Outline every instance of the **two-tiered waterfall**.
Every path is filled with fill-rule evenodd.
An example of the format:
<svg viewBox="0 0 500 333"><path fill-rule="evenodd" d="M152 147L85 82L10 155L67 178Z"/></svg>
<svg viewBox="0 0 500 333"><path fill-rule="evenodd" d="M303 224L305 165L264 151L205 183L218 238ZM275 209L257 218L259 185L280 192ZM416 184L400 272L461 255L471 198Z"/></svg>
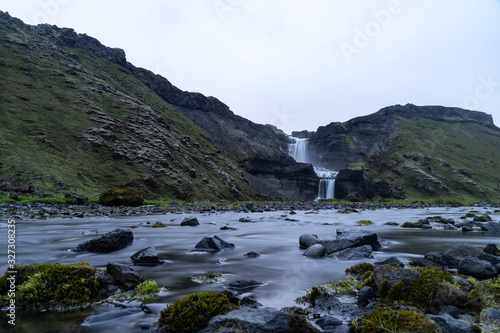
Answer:
<svg viewBox="0 0 500 333"><path fill-rule="evenodd" d="M327 199L334 198L335 177L338 172L327 169L321 167L317 167L313 165L314 169L320 180L318 188L318 196L316 200L323 199ZM308 148L308 138L297 138L289 136L289 139L288 150L289 148L289 155L293 157L297 162L307 163L311 163Z"/></svg>

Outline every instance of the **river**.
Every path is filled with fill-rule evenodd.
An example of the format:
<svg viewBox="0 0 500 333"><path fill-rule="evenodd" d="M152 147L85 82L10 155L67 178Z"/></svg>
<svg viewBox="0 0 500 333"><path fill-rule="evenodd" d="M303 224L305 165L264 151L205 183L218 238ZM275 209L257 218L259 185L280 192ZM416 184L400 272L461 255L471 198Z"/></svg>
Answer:
<svg viewBox="0 0 500 333"><path fill-rule="evenodd" d="M438 215L460 221L460 217L472 209L491 214L494 221L500 221L500 216L492 214L493 209L482 207L439 207L424 209L389 209L367 210L357 213L341 214L337 210L299 211L292 216L286 211L255 213L240 213L232 212L153 215L128 217L103 217L16 221L16 264L87 262L99 269L105 269L107 262L114 262L131 264L130 256L143 248L155 246L165 263L158 266L134 266L135 270L148 279L157 281L158 285L169 289L151 308L159 309L181 297L193 292L205 290L224 291L224 284L237 280L249 279L263 281L263 285L247 293L263 305L278 308L294 305L294 300L304 294L304 290L314 285L345 278L344 269L362 261L375 262L394 255L404 261L420 257L430 251L443 251L456 244L465 242L483 246L489 243L498 243L498 235L477 231L465 233L461 231L406 229L385 224L389 222L402 223ZM15 332L141 332L159 318L157 311L147 314L138 307L126 316L89 325L81 325L85 317L117 310L116 305L104 304L86 310L63 314L18 315ZM322 239L335 239L335 230L340 227L365 228L376 232L383 240L381 250L373 252L374 259L343 261L331 258L313 259L304 257L298 242L300 235L306 233L316 234ZM121 250L105 254L72 252L70 249L80 243L116 228L127 228L145 222L153 223L159 221L169 226L162 228L139 227L131 229L134 234L134 243ZM207 235L217 235L224 240L234 244L235 248L213 253L192 251L197 242ZM192 282L189 278L209 271L224 273L225 283L203 285ZM189 216L197 217L201 225L195 227L179 226L182 220ZM358 220L371 220L373 224L367 227L357 227ZM1 220L0 225L1 235L7 235L7 221ZM7 255L0 263L0 270L7 271ZM261 256L252 258L243 255L251 251L257 252ZM1 246L6 253L6 237L2 236ZM238 222L241 217L251 219L250 223ZM219 230L226 225L236 228L236 230ZM2 328L6 327L6 317L2 314Z"/></svg>

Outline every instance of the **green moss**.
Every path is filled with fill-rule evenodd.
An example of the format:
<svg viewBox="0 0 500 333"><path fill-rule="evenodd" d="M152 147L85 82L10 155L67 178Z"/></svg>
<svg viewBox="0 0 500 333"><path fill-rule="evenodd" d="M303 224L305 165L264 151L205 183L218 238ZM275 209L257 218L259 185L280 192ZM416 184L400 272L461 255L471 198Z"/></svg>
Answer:
<svg viewBox="0 0 500 333"><path fill-rule="evenodd" d="M400 226L403 228L422 228L423 226L423 224L419 222L405 222Z"/></svg>
<svg viewBox="0 0 500 333"><path fill-rule="evenodd" d="M106 191L101 194L99 198L99 204L110 206L119 206L123 205L132 206L140 206L143 204L144 200L140 191L136 189L127 188L125 189L115 189Z"/></svg>
<svg viewBox="0 0 500 333"><path fill-rule="evenodd" d="M390 288L386 280L381 283L379 292L382 300L390 304L408 305L417 307L425 311L428 309L435 294L441 284L455 284L451 274L442 270L440 267L434 266L429 266L427 267L423 267L413 268L420 272L420 276L414 281L407 285L401 281L396 283Z"/></svg>
<svg viewBox="0 0 500 333"><path fill-rule="evenodd" d="M296 299L296 303L301 304L309 304L313 306L315 306L316 300L321 297L323 297L327 298L332 297L332 295L328 287L324 285L316 287L317 286L315 286L310 289L307 290L305 295Z"/></svg>
<svg viewBox="0 0 500 333"><path fill-rule="evenodd" d="M350 267L345 270L346 274L349 274L357 277L361 277L363 275L367 272L372 272L375 268L374 264L363 262Z"/></svg>
<svg viewBox="0 0 500 333"><path fill-rule="evenodd" d="M382 307L376 307L373 312L361 318L363 323L361 329L362 333L403 332L428 333L440 332L439 326L434 322L430 320L423 314L414 311L394 310Z"/></svg>
<svg viewBox="0 0 500 333"><path fill-rule="evenodd" d="M167 227L167 225L166 225L161 222L157 222L155 223L150 227L153 228L160 228Z"/></svg>
<svg viewBox="0 0 500 333"><path fill-rule="evenodd" d="M481 309L488 308L494 308L500 310L500 278L499 277L490 279L473 283L473 289L469 292L468 297L470 305L474 310L479 312Z"/></svg>
<svg viewBox="0 0 500 333"><path fill-rule="evenodd" d="M369 226L373 224L374 223L370 220L361 220L356 223L360 226Z"/></svg>
<svg viewBox="0 0 500 333"><path fill-rule="evenodd" d="M220 283L224 281L224 276L222 273L216 272L209 272L196 276L190 278L194 282L204 284L216 283Z"/></svg>
<svg viewBox="0 0 500 333"><path fill-rule="evenodd" d="M176 301L172 304L168 305L165 309L160 312L160 318L158 322L159 327L165 327L168 332L189 333L198 331L207 325L208 321L214 316L224 314L232 310L236 309L236 306L230 303L226 295L221 293L207 292L199 292L187 296Z"/></svg>
<svg viewBox="0 0 500 333"><path fill-rule="evenodd" d="M18 288L16 295L17 300L16 305L31 311L39 312L44 310L53 311L65 311L88 307L90 303L99 297L100 285L97 272L93 267L86 263L79 263L70 265L52 264L38 264L22 265L17 267L16 281ZM6 275L0 281L0 288L2 291L1 299L3 306L8 299L5 294L4 283Z"/></svg>
<svg viewBox="0 0 500 333"><path fill-rule="evenodd" d="M136 291L140 294L145 295L154 293L158 293L160 290L160 286L159 288L156 282L156 281L147 280L140 284L136 287Z"/></svg>

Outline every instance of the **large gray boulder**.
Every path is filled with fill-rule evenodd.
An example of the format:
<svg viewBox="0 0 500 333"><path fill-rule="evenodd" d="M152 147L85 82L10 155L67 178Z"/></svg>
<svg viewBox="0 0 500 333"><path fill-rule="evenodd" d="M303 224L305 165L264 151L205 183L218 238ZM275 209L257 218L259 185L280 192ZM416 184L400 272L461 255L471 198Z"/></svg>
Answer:
<svg viewBox="0 0 500 333"><path fill-rule="evenodd" d="M370 245L364 245L359 247L349 248L333 253L329 256L342 260L355 260L367 258L373 258L373 257L372 253L373 249Z"/></svg>
<svg viewBox="0 0 500 333"><path fill-rule="evenodd" d="M499 274L496 269L490 262L473 257L467 256L461 260L458 266L458 273L471 276L481 279L486 279L494 277Z"/></svg>
<svg viewBox="0 0 500 333"><path fill-rule="evenodd" d="M199 333L206 333L219 332L223 333L236 332L269 333L285 333L290 332L289 322L292 318L291 316L274 308L266 307L260 308L243 308L230 312L226 314L213 317L209 322L206 328L200 331Z"/></svg>
<svg viewBox="0 0 500 333"><path fill-rule="evenodd" d="M200 224L197 218L184 218L180 225L183 226L196 226L200 225Z"/></svg>
<svg viewBox="0 0 500 333"><path fill-rule="evenodd" d="M87 251L92 252L105 253L115 251L123 248L131 244L134 238L132 231L125 229L119 229L117 228L97 238L87 241L76 246L72 251L79 252Z"/></svg>
<svg viewBox="0 0 500 333"><path fill-rule="evenodd" d="M307 257L316 258L323 257L325 254L325 248L320 244L315 244L306 249L303 255Z"/></svg>
<svg viewBox="0 0 500 333"><path fill-rule="evenodd" d="M306 248L306 249L313 245L318 243L320 241L316 235L310 234L304 234L299 237L299 242L300 248Z"/></svg>
<svg viewBox="0 0 500 333"><path fill-rule="evenodd" d="M456 258L460 260L468 256L473 257L490 262L494 266L500 263L500 257L484 252L482 248L474 245L463 243L465 244L459 244L452 247L443 253L443 255L449 255Z"/></svg>
<svg viewBox="0 0 500 333"><path fill-rule="evenodd" d="M227 242L219 238L219 237L215 235L213 236L206 236L195 245L195 250L200 251L207 251L212 252L219 251L223 249L227 249L234 248L234 244L230 243Z"/></svg>
<svg viewBox="0 0 500 333"><path fill-rule="evenodd" d="M148 247L137 252L131 256L132 261L134 264L151 265L157 265L162 263L158 256L158 253L155 247Z"/></svg>

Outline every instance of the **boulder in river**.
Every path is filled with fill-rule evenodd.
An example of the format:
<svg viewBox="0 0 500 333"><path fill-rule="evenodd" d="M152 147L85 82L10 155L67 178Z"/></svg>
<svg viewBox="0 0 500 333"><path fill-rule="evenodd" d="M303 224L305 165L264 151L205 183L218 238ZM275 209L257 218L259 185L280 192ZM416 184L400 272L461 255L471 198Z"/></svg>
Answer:
<svg viewBox="0 0 500 333"><path fill-rule="evenodd" d="M148 247L137 252L131 256L132 261L134 264L153 265L161 264L163 262L158 258L158 253L155 247Z"/></svg>
<svg viewBox="0 0 500 333"><path fill-rule="evenodd" d="M180 225L183 226L196 226L200 225L200 224L197 218L185 218L181 223Z"/></svg>
<svg viewBox="0 0 500 333"><path fill-rule="evenodd" d="M97 238L89 240L78 245L72 251L79 252L87 251L92 252L105 253L115 251L123 248L131 244L134 238L132 231L127 229L123 229L117 228Z"/></svg>
<svg viewBox="0 0 500 333"><path fill-rule="evenodd" d="M226 242L217 236L215 235L213 236L206 236L195 245L195 250L202 251L219 251L223 249L235 248L234 244Z"/></svg>
<svg viewBox="0 0 500 333"><path fill-rule="evenodd" d="M469 275L481 279L486 279L494 277L498 275L498 273L496 269L490 262L473 257L467 256L461 260L458 266L458 271L460 274Z"/></svg>
<svg viewBox="0 0 500 333"><path fill-rule="evenodd" d="M144 281L143 277L138 273L130 267L126 265L110 262L106 267L107 273L112 277L118 281L127 289L134 289L138 285Z"/></svg>
<svg viewBox="0 0 500 333"><path fill-rule="evenodd" d="M315 244L307 248L303 255L307 257L316 258L323 257L325 254L325 248L320 244Z"/></svg>

